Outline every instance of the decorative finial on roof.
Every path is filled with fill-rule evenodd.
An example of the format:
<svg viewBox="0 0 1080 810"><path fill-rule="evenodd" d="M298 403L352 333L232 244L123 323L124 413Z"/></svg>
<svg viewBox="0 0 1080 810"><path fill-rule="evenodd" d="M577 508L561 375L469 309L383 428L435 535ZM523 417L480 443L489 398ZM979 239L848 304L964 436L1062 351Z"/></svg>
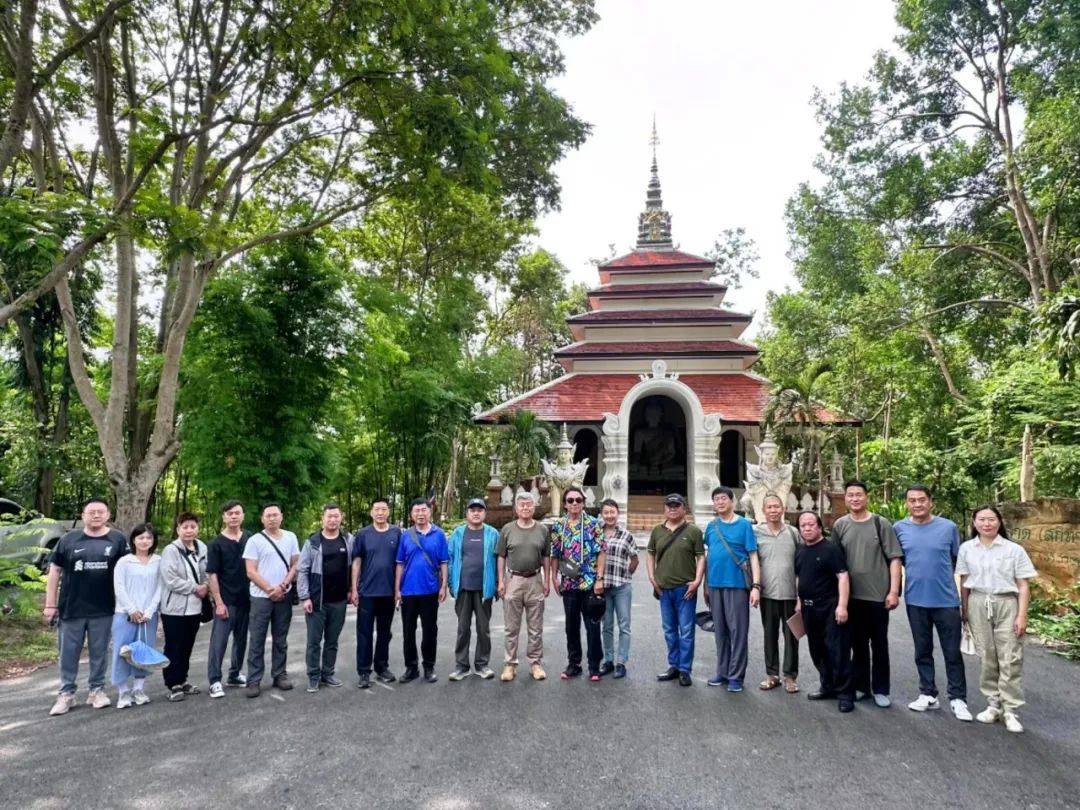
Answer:
<svg viewBox="0 0 1080 810"><path fill-rule="evenodd" d="M637 249L642 250L670 250L674 248L671 233L671 215L663 209L660 182L658 176L657 149L659 142L654 114L652 131L650 142L653 152L650 181L648 185L645 211L639 215Z"/></svg>

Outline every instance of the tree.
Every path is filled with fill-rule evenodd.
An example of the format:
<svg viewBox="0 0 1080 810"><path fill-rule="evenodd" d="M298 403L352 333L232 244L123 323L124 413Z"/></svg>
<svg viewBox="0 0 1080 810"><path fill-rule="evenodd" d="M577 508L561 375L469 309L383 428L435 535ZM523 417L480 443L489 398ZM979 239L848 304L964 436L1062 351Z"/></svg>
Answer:
<svg viewBox="0 0 1080 810"><path fill-rule="evenodd" d="M808 366L800 373L787 378L774 381L762 419L768 427L793 425L803 450L803 479L807 482L816 481L820 487L824 481L822 462L822 449L831 436L822 426L819 417L821 406L817 397L822 381L833 371L829 362L819 361Z"/></svg>
<svg viewBox="0 0 1080 810"><path fill-rule="evenodd" d="M502 446L504 452L512 461L513 476L511 482L514 487L518 486L525 472L538 469L540 459L546 456L551 450L554 434L550 425L540 419L534 412L527 410L518 410L501 416L499 421L504 431Z"/></svg>

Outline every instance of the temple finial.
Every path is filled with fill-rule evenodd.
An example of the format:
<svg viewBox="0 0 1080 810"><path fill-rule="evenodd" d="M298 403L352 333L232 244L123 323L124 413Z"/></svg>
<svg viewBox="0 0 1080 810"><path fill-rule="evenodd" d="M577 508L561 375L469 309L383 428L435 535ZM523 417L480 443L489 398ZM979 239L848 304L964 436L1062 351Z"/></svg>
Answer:
<svg viewBox="0 0 1080 810"><path fill-rule="evenodd" d="M647 191L645 211L639 215L637 249L668 250L673 249L670 214L663 209L660 183L658 175L657 148L659 141L656 124L656 117L654 112L650 143L652 150L651 174Z"/></svg>

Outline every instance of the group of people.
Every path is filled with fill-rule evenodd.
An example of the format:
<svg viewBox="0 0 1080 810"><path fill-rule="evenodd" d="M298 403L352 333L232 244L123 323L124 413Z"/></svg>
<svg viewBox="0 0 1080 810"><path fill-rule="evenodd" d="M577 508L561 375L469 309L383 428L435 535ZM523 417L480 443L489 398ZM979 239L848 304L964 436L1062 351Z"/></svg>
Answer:
<svg viewBox="0 0 1080 810"><path fill-rule="evenodd" d="M245 531L243 505L231 500L221 510L221 530L208 547L199 539L200 519L190 512L178 515L174 538L156 555L159 537L151 524L137 525L128 538L108 526L109 508L98 498L83 507L83 527L64 535L51 554L44 617L59 620L60 692L50 714L66 714L74 704L79 658L85 643L90 659L88 704L99 709L112 704L104 689L110 639L118 709L147 703L146 673L121 654L136 639L155 645L159 615L164 635L164 680L170 702L201 692L189 679L190 654L202 623L212 623L206 674L211 698L224 697L226 687L244 687L250 699L262 694L267 634L271 637L270 685L282 691L294 688L286 672L287 639L294 606L302 606L306 627L307 691L343 686L336 673L338 644L349 604L357 608L356 669L361 690L377 682L435 681L439 605L452 596L458 621L451 681L493 678L490 624L494 600L503 600L505 652L500 681L516 680L523 619L527 634L525 659L531 678L544 681L544 609L553 589L562 597L568 662L560 678L625 678L630 657L632 584L640 556L633 536L621 525L618 502L603 500L598 518L587 514L582 490L572 486L563 493L564 514L549 525L536 520L534 495L521 491L514 502L515 518L499 530L487 524L483 499L468 502L464 522L446 536L423 499L412 501L408 529L391 524L389 502L380 498L371 505L371 523L351 535L342 528L342 510L332 502L322 509L321 525L301 548L295 534L282 528L282 510L272 502L261 507L259 533ZM1018 709L1024 704L1020 680L1032 564L1023 547L1010 541L1000 513L991 505L974 510L969 541L962 542L956 524L933 513L932 491L917 483L906 490L908 517L895 524L868 510L866 485L855 479L844 487L848 514L837 520L828 539L820 515L804 510L793 527L785 523L784 501L772 494L764 500L765 523L755 525L735 512L735 493L722 485L711 493L716 516L703 531L688 518L686 498L676 493L664 498L664 521L652 529L645 556L647 576L660 608L668 665L656 678L691 687L696 629L711 622L716 645L716 672L707 685L743 692L747 668L750 610L759 609L764 633L764 690L799 691L799 638L804 632L820 681L809 700L834 700L845 714L864 698L885 709L892 705L887 624L903 593L915 648L920 694L908 707L918 713L940 708L934 668L934 631L945 659L949 705L957 719L971 721L960 641L968 631L982 660L980 686L988 705L975 719L1022 732ZM393 617L401 609L404 671L399 677L388 668ZM708 612L697 613L697 592L702 591ZM230 641L232 649L227 675L222 669Z"/></svg>

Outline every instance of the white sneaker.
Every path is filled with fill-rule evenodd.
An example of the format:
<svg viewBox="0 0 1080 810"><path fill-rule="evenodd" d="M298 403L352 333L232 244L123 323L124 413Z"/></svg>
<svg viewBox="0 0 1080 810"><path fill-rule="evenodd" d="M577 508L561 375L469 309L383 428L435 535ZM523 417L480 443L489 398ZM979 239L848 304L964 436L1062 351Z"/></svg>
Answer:
<svg viewBox="0 0 1080 810"><path fill-rule="evenodd" d="M71 693L63 693L58 696L56 701L49 712L50 716L57 716L65 714L74 706L76 702L75 695Z"/></svg>
<svg viewBox="0 0 1080 810"><path fill-rule="evenodd" d="M86 704L96 709L100 709L105 708L111 705L111 700L105 692L101 689L94 689L89 692L87 699Z"/></svg>
<svg viewBox="0 0 1080 810"><path fill-rule="evenodd" d="M481 679L486 680L493 679L495 675L494 671L489 667L483 667L477 674Z"/></svg>
<svg viewBox="0 0 1080 810"><path fill-rule="evenodd" d="M860 701L865 699L869 696L866 692L856 691L855 696L855 701Z"/></svg>
<svg viewBox="0 0 1080 810"><path fill-rule="evenodd" d="M116 707L118 709L124 709L129 708L132 704L133 700L131 692L125 691L118 696Z"/></svg>
<svg viewBox="0 0 1080 810"><path fill-rule="evenodd" d="M149 696L141 689L138 689L133 691L133 698L135 705L144 705L150 702Z"/></svg>
<svg viewBox="0 0 1080 810"><path fill-rule="evenodd" d="M1007 730L1008 731L1014 733L1024 733L1024 728L1020 721L1019 717L1015 713L1006 711L1004 714L1004 724Z"/></svg>
<svg viewBox="0 0 1080 810"><path fill-rule="evenodd" d="M924 712L928 710L935 710L940 709L940 704L937 698L926 694L920 694L916 700L908 704L908 709L918 712Z"/></svg>
<svg viewBox="0 0 1080 810"><path fill-rule="evenodd" d="M463 680L470 676L470 670L457 669L448 676L450 681L458 682Z"/></svg>
<svg viewBox="0 0 1080 810"><path fill-rule="evenodd" d="M220 682L215 682L210 686L209 695L212 698L223 698L225 694L224 688Z"/></svg>
<svg viewBox="0 0 1080 810"><path fill-rule="evenodd" d="M891 698L887 695L874 693L873 698L876 705L881 708L887 708L891 706Z"/></svg>
<svg viewBox="0 0 1080 810"><path fill-rule="evenodd" d="M989 724L996 722L1001 719L1002 711L999 707L990 704L985 710L981 712L976 716L976 720L982 723Z"/></svg>
<svg viewBox="0 0 1080 810"><path fill-rule="evenodd" d="M957 720L969 722L973 719L970 711L965 701L960 699L952 699L950 703L951 710Z"/></svg>

